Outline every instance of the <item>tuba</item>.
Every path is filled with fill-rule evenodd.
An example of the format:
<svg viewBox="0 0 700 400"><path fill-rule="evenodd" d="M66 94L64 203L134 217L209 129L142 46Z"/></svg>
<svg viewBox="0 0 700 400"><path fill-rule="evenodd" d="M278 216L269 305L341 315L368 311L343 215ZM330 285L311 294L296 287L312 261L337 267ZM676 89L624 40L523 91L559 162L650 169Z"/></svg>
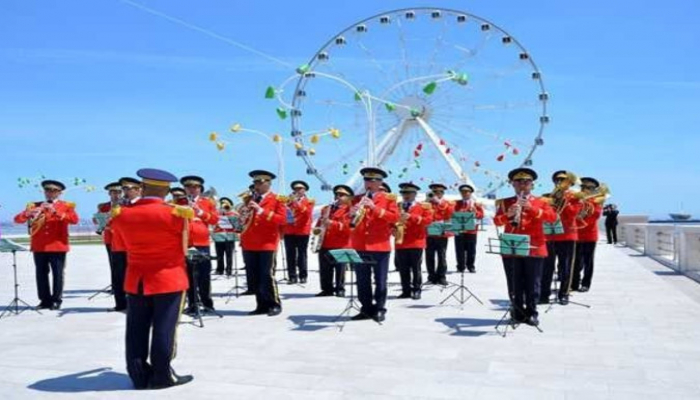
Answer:
<svg viewBox="0 0 700 400"><path fill-rule="evenodd" d="M313 253L317 253L321 250L330 221L330 216L332 208L336 203L333 203L326 206L322 211L320 219L321 221L320 227L315 227L313 230L313 235L311 247Z"/></svg>
<svg viewBox="0 0 700 400"><path fill-rule="evenodd" d="M587 226L585 219L594 212L594 205L603 204L610 193L609 187L603 183L592 193L586 195L581 192L577 192L577 198L582 202L582 207L576 217L576 228L581 229Z"/></svg>
<svg viewBox="0 0 700 400"><path fill-rule="evenodd" d="M238 224L233 229L238 233L242 233L246 231L250 225L253 219L254 211L249 205L253 198L254 194L252 190L247 190L240 193L237 197L241 199L241 203L236 207L236 211L237 211L239 215Z"/></svg>

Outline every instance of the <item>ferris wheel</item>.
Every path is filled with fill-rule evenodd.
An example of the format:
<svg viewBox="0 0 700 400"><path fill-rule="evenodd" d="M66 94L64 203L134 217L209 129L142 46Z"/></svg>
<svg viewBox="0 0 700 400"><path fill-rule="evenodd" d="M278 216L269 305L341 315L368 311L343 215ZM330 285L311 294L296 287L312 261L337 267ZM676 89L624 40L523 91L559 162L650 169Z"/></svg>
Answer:
<svg viewBox="0 0 700 400"><path fill-rule="evenodd" d="M490 21L461 11L432 8L414 8L390 11L357 22L333 36L304 64L280 85L268 87L266 97L280 101L276 113L281 118L291 120L291 138L296 148L296 155L306 163L306 173L316 177L324 190L330 190L333 185L344 182L356 188L360 183L358 170L365 166L376 166L388 171L390 184L411 181L420 185L441 182L453 188L465 182L475 187L477 196L490 197L507 182L507 172L514 167L532 165L534 151L543 144L543 131L548 122L547 107L548 96L540 72L528 51L512 36Z"/></svg>

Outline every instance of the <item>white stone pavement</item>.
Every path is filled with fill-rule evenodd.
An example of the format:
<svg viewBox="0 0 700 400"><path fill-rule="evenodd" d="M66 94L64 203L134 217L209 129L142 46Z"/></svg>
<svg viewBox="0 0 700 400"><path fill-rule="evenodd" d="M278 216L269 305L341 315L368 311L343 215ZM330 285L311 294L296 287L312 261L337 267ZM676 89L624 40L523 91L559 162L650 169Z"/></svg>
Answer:
<svg viewBox="0 0 700 400"><path fill-rule="evenodd" d="M504 312L505 286L499 256L485 254L486 233L480 237L477 275L466 275L469 287L484 301L483 307L472 298L462 310L456 306L436 306L449 292L430 288L421 301L395 300L399 286L390 286L387 320L382 327L371 321L348 322L341 333L332 320L346 305L346 299L312 297L318 290L318 275L314 272L307 287L281 285L284 313L277 317L244 315L254 308L252 297L242 297L227 303L224 295L233 281L217 278L214 283L216 307L225 315L223 319L206 318L204 329L186 323L179 327L179 354L173 365L180 374L194 373L194 383L158 392L131 391L124 364L124 314L104 312L114 304L106 295L88 302L89 294L109 283L107 261L102 246L75 246L69 256L64 306L62 311L45 311L42 316L30 311L0 320L0 398L69 398L128 399L132 398L323 399L439 398L486 399L696 399L700 396L700 286L628 250L600 244L593 287L590 293L578 294L571 299L592 305L590 309L574 305L556 306L546 314L541 308L542 333L523 325L503 339L493 328ZM22 297L35 306L36 301L31 256L26 253L18 255ZM12 300L11 256L3 253L0 257L0 305ZM455 269L450 246L449 269ZM390 281L398 282L398 273L390 273ZM448 278L456 282L460 275L452 274Z"/></svg>

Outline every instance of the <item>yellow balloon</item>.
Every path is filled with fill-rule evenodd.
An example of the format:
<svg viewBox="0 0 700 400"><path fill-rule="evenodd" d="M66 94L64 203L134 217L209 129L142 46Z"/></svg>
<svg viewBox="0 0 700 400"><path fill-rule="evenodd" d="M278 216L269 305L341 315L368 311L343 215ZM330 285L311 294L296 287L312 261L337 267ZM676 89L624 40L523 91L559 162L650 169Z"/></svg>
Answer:
<svg viewBox="0 0 700 400"><path fill-rule="evenodd" d="M319 135L316 134L311 136L310 142L314 144L318 143L320 138Z"/></svg>
<svg viewBox="0 0 700 400"><path fill-rule="evenodd" d="M218 142L217 141L216 146L219 151L223 151L225 147L225 143L221 142Z"/></svg>
<svg viewBox="0 0 700 400"><path fill-rule="evenodd" d="M332 137L337 139L338 138L340 137L340 130L336 128L333 128L329 129L329 133L330 132Z"/></svg>
<svg viewBox="0 0 700 400"><path fill-rule="evenodd" d="M239 132L241 129L242 128L240 124L236 123L230 129L231 131L235 133L235 132Z"/></svg>
<svg viewBox="0 0 700 400"><path fill-rule="evenodd" d="M311 155L315 155L316 153L315 149L311 148L310 150L309 148L309 154Z"/></svg>
<svg viewBox="0 0 700 400"><path fill-rule="evenodd" d="M218 136L218 133L216 132L211 132L209 135L209 140L213 142L217 140Z"/></svg>
<svg viewBox="0 0 700 400"><path fill-rule="evenodd" d="M275 134L272 139L273 139L273 142L278 143L282 140L281 136L279 134Z"/></svg>
<svg viewBox="0 0 700 400"><path fill-rule="evenodd" d="M303 145L301 143L297 142L295 143L295 147L298 151L299 150L303 148Z"/></svg>

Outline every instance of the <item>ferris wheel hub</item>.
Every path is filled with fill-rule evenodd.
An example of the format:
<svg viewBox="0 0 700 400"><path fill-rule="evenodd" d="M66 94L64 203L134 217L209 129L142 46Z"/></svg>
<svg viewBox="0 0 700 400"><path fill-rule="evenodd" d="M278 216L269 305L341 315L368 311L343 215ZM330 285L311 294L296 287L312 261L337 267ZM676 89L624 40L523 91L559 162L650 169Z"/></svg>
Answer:
<svg viewBox="0 0 700 400"><path fill-rule="evenodd" d="M396 112L399 118L403 120L415 122L418 117L428 122L433 113L432 108L426 99L416 96L408 96L397 102L403 107L397 107Z"/></svg>

